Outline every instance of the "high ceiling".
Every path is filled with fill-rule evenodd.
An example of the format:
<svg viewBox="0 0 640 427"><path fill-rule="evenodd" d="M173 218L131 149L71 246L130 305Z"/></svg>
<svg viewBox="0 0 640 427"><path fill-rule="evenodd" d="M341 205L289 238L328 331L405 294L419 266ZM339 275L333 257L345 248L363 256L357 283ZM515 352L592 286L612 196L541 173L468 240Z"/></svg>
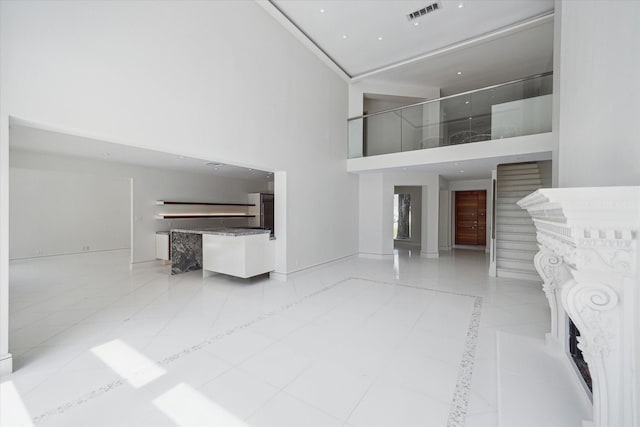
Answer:
<svg viewBox="0 0 640 427"><path fill-rule="evenodd" d="M391 1L351 0L332 1L328 0L270 0L276 7L339 66L354 81L368 79L441 88L443 96L450 94L552 70L553 32L553 0L441 0L437 10L411 21L406 17L409 13L434 3L434 0L397 0Z"/></svg>
<svg viewBox="0 0 640 427"><path fill-rule="evenodd" d="M239 179L259 179L267 181L273 180L273 175L269 172L221 163L211 160L199 159L124 145L107 142L84 137L55 132L17 124L10 124L10 149L15 150L28 151L83 158L95 160L171 170L184 172L195 173Z"/></svg>

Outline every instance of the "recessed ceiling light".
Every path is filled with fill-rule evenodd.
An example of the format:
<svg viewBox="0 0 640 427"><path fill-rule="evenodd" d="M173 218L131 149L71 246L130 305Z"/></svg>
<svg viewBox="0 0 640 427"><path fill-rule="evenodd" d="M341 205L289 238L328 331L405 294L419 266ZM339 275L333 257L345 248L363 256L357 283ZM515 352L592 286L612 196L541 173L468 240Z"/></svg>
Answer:
<svg viewBox="0 0 640 427"><path fill-rule="evenodd" d="M344 39L347 39L348 37L349 36L345 34L341 37Z"/></svg>
<svg viewBox="0 0 640 427"><path fill-rule="evenodd" d="M465 104L469 104L469 101L465 101Z"/></svg>
<svg viewBox="0 0 640 427"><path fill-rule="evenodd" d="M464 170L461 170L460 173L464 173Z"/></svg>
<svg viewBox="0 0 640 427"><path fill-rule="evenodd" d="M379 41L382 41L383 39L382 35L381 37L380 35L378 38Z"/></svg>
<svg viewBox="0 0 640 427"><path fill-rule="evenodd" d="M464 4L460 3L458 6L458 8L463 8L464 6Z"/></svg>
<svg viewBox="0 0 640 427"><path fill-rule="evenodd" d="M249 171L253 171L253 169L248 169Z"/></svg>
<svg viewBox="0 0 640 427"><path fill-rule="evenodd" d="M414 24L414 26L419 26L419 22L417 20Z"/></svg>
<svg viewBox="0 0 640 427"><path fill-rule="evenodd" d="M180 159L184 159L186 157L182 156L179 156Z"/></svg>
<svg viewBox="0 0 640 427"><path fill-rule="evenodd" d="M472 117L469 117L469 120L472 120Z"/></svg>
<svg viewBox="0 0 640 427"><path fill-rule="evenodd" d="M323 8L322 7L319 11L321 12L319 13L325 13L325 9Z"/></svg>
<svg viewBox="0 0 640 427"><path fill-rule="evenodd" d="M463 72L459 71L458 70L457 75L462 75L462 73Z"/></svg>

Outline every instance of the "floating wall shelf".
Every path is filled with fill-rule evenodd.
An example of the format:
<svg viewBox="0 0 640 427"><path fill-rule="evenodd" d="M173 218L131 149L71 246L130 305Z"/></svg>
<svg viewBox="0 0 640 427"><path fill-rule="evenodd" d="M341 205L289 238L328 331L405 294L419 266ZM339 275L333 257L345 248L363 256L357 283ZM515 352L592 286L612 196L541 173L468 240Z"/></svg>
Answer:
<svg viewBox="0 0 640 427"><path fill-rule="evenodd" d="M201 205L224 206L244 206L246 207L251 206L255 206L255 204L231 203L222 203L200 202L187 202L165 201L160 200L156 201L156 205Z"/></svg>
<svg viewBox="0 0 640 427"><path fill-rule="evenodd" d="M200 218L252 218L256 215L238 214L217 214L213 213L211 214L161 214L156 216L157 219L177 219Z"/></svg>
<svg viewBox="0 0 640 427"><path fill-rule="evenodd" d="M215 208L213 212L202 212L198 213L192 212L185 212L163 213L156 215L156 219L185 219L208 218L254 218L256 215L245 213L246 209L225 209L226 212L215 212ZM185 206L189 205L193 206L197 205L202 206L231 207L239 207L243 208L256 206L255 204L237 203L225 203L203 202L188 202L170 201L158 200L154 203L157 205L172 205L177 206L181 205Z"/></svg>

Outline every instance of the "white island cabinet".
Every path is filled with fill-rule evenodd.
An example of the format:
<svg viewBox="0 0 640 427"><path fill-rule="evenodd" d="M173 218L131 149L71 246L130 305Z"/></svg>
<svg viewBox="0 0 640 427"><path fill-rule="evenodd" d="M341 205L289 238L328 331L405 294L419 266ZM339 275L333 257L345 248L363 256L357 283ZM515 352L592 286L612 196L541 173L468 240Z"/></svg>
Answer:
<svg viewBox="0 0 640 427"><path fill-rule="evenodd" d="M202 266L204 270L245 278L251 277L273 271L275 267L274 240L270 240L270 234L268 230L264 233L258 234L237 235L203 234L202 249L203 262Z"/></svg>
<svg viewBox="0 0 640 427"><path fill-rule="evenodd" d="M197 228L193 229L171 229L171 255L172 265L171 274L177 274L202 269L205 276L209 272L221 273L242 278L247 278L271 272L275 269L275 241L270 236L270 230L249 228Z"/></svg>

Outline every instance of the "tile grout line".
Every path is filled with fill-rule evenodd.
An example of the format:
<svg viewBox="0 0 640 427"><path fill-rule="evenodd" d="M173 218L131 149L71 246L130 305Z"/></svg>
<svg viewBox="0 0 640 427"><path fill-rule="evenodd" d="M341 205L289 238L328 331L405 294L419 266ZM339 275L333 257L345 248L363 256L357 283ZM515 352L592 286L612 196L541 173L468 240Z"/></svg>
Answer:
<svg viewBox="0 0 640 427"><path fill-rule="evenodd" d="M329 290L351 279L348 277L334 283L302 297L297 300L284 305L273 311L262 314L254 319L229 329L226 332L215 335L199 343L172 354L155 362L160 366L165 366L193 352L201 350L206 346L214 343L241 330L286 311L300 304L305 301ZM33 424L37 424L52 416L63 414L68 410L77 407L90 401L106 393L123 385L128 381L123 378L119 378L87 393L74 400L66 402L59 406L44 412L39 415L32 418ZM133 375L143 374L146 370L142 369Z"/></svg>
<svg viewBox="0 0 640 427"><path fill-rule="evenodd" d="M447 422L447 427L464 427L465 423L469 400L469 395L473 370L475 353L477 346L480 319L482 307L482 297L476 297L474 304L462 359L460 363L459 372Z"/></svg>

